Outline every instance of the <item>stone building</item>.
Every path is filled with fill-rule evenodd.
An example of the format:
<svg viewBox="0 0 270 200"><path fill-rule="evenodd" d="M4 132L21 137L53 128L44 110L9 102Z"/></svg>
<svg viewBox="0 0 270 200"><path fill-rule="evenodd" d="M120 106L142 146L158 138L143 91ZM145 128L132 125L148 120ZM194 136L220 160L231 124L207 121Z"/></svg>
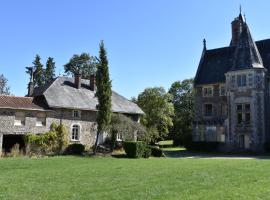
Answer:
<svg viewBox="0 0 270 200"><path fill-rule="evenodd" d="M244 150L257 151L263 151L265 143L270 141L269 134L270 125L269 90L270 76L269 72L270 66L270 39L258 41L254 41L244 17L240 11L239 16L234 19L231 24L232 38L229 46L215 49L207 50L205 40L202 54L197 71L194 84L195 92L195 119L193 125L193 140L203 142L219 142L219 146L221 150L230 151L240 151Z"/></svg>
<svg viewBox="0 0 270 200"><path fill-rule="evenodd" d="M33 88L33 81L30 81L28 89L28 97L21 97L0 95L0 149L8 150L16 143L23 145L23 135L27 133L39 134L48 131L52 122L59 124L63 124L68 128L69 132L70 143L77 142L84 144L88 149L95 143L97 127L96 119L98 99L95 96L95 78L91 76L90 80L81 79L81 78L78 74L75 78L63 77L59 77L47 85L42 88ZM134 103L114 92L112 94L112 111L116 113L122 113L129 116L136 121L139 121L139 118L144 112ZM104 142L106 135L101 135L99 143Z"/></svg>

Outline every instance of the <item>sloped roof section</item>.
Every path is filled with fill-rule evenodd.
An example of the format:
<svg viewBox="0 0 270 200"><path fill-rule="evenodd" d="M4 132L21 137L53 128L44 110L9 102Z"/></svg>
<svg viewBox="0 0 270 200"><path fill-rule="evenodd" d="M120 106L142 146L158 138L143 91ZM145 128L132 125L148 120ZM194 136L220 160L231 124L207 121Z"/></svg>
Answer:
<svg viewBox="0 0 270 200"><path fill-rule="evenodd" d="M34 97L21 97L4 95L0 95L0 108L16 109L27 110L40 110L44 111L49 109L48 108L42 97L32 98Z"/></svg>
<svg viewBox="0 0 270 200"><path fill-rule="evenodd" d="M235 48L236 47L230 46L232 47L227 47L209 50L206 50L203 55L200 62L195 80L195 84L199 85L200 84L209 84L221 82L225 82L225 73L229 71L233 64L233 56Z"/></svg>
<svg viewBox="0 0 270 200"><path fill-rule="evenodd" d="M82 83L80 90L76 88L74 82L74 78L66 77L59 77L42 93L47 101L49 107L56 108L68 108L72 109L91 110L97 110L96 105L97 107L98 101L95 96L95 92L90 90L89 85L89 80L82 79L81 83ZM115 92L112 92L112 111L120 113L139 114L144 114L144 112L134 103L128 100Z"/></svg>
<svg viewBox="0 0 270 200"><path fill-rule="evenodd" d="M263 68L263 64L262 59L255 43L253 40L249 30L248 26L245 22L243 25L243 29L240 36L239 42L236 48L234 56L234 63L232 69L233 70L245 69L250 68Z"/></svg>
<svg viewBox="0 0 270 200"><path fill-rule="evenodd" d="M232 69L234 63L235 53L236 46L228 46L230 47L225 47L216 49L206 50L203 55L200 62L197 73L194 83L197 85L203 84L224 83L225 81L225 73ZM267 40L262 40L255 42L258 51L262 61L263 65L264 68L268 69L268 73L270 73L270 39L265 39Z"/></svg>

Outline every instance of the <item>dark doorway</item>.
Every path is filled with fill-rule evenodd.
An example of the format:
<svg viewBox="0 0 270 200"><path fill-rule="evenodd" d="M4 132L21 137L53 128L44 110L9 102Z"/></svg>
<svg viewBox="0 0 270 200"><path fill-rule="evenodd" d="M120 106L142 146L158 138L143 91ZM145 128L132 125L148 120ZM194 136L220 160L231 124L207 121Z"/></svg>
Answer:
<svg viewBox="0 0 270 200"><path fill-rule="evenodd" d="M3 142L2 147L4 152L7 153L11 152L12 146L13 148L15 144L19 144L20 150L24 150L25 148L25 143L23 137L23 135L3 135Z"/></svg>

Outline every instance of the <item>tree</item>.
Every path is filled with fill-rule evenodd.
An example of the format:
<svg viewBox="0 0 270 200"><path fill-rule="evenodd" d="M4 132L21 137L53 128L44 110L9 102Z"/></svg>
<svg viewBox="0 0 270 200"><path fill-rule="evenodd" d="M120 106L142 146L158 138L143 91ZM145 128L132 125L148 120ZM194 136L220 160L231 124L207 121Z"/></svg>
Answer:
<svg viewBox="0 0 270 200"><path fill-rule="evenodd" d="M82 78L89 79L89 78L91 74L95 74L97 66L97 62L96 58L86 53L82 53L81 55L76 54L70 59L68 63L64 65L65 73L74 75L78 73L80 73L82 74Z"/></svg>
<svg viewBox="0 0 270 200"><path fill-rule="evenodd" d="M49 57L46 63L45 76L45 83L49 83L51 81L55 78L55 63L53 58L51 57Z"/></svg>
<svg viewBox="0 0 270 200"><path fill-rule="evenodd" d="M35 86L39 87L44 85L45 83L45 79L43 65L41 63L41 59L39 55L36 55L34 62L33 60L34 70L35 68L34 75L34 82Z"/></svg>
<svg viewBox="0 0 270 200"><path fill-rule="evenodd" d="M8 85L7 84L8 80L5 78L3 74L1 74L0 77L0 94L10 95L10 89Z"/></svg>
<svg viewBox="0 0 270 200"><path fill-rule="evenodd" d="M174 141L175 145L185 145L185 144L190 142L192 137L192 124L194 116L194 96L193 83L193 79L187 79L182 81L177 81L172 84L170 90L169 88L169 93L173 96L173 100L172 101L174 105L175 113L175 117L174 115L173 122L174 126L172 127L170 131L170 135Z"/></svg>
<svg viewBox="0 0 270 200"><path fill-rule="evenodd" d="M113 151L116 142L116 138L117 134L120 134L121 135L123 140L128 141L133 141L137 136L137 140L141 140L145 142L147 133L145 127L141 124L122 114L115 114L115 112L112 116L111 123L110 131L111 137L111 148Z"/></svg>
<svg viewBox="0 0 270 200"><path fill-rule="evenodd" d="M146 88L143 92L139 94L137 101L137 103L142 109L145 113L145 114L141 119L141 123L145 125L147 128L149 136L149 140L152 142L156 142L157 140L165 138L168 134L169 132L169 128L173 126L172 118L174 115L174 108L172 102L171 103L172 98L171 94L167 93L164 88L160 87L155 87L153 88Z"/></svg>
<svg viewBox="0 0 270 200"><path fill-rule="evenodd" d="M34 61L32 62L33 66L33 77L34 87L39 87L44 85L45 83L45 75L44 71L43 66L41 63L41 59L39 55L37 54ZM29 67L25 68L27 69L26 73L28 73L31 77L31 71Z"/></svg>
<svg viewBox="0 0 270 200"><path fill-rule="evenodd" d="M97 66L96 79L97 88L96 95L97 99L98 97L97 114L97 125L98 123L96 140L94 148L94 156L96 153L99 137L99 135L107 130L111 121L111 114L112 116L111 107L112 107L111 102L112 91L111 88L111 81L109 76L109 72L107 56L103 41L102 40L100 44L99 57L99 62Z"/></svg>

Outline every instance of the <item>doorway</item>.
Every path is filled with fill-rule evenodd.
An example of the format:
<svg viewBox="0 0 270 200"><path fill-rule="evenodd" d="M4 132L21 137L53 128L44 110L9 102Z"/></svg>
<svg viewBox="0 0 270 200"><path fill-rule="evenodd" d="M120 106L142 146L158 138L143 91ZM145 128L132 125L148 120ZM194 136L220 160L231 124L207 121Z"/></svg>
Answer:
<svg viewBox="0 0 270 200"><path fill-rule="evenodd" d="M3 153L10 153L12 148L16 145L14 144L19 144L19 148L20 150L24 150L25 148L25 144L24 140L23 135L3 135L3 141L2 145Z"/></svg>

